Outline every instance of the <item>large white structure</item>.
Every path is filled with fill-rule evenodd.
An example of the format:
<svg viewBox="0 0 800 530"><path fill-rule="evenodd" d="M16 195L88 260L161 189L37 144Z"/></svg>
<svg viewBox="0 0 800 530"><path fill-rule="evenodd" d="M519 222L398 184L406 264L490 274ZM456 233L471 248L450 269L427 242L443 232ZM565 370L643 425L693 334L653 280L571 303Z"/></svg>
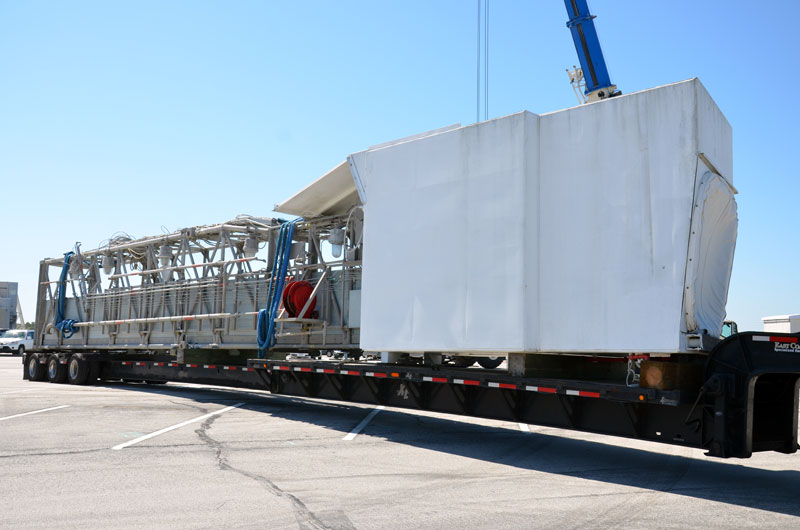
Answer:
<svg viewBox="0 0 800 530"><path fill-rule="evenodd" d="M731 127L699 81L695 79L543 115L524 112L469 126L448 128L378 146L359 153L281 205L279 211L307 216L339 213L360 202L364 209L364 246L361 303L361 348L371 351L491 353L579 352L614 353L644 352L665 353L689 351L703 333L717 337L722 326L736 238L737 218L733 184Z"/></svg>
<svg viewBox="0 0 800 530"><path fill-rule="evenodd" d="M784 315L764 317L762 318L763 326L763 331L767 332L784 333L800 333L800 314L796 314L794 315Z"/></svg>

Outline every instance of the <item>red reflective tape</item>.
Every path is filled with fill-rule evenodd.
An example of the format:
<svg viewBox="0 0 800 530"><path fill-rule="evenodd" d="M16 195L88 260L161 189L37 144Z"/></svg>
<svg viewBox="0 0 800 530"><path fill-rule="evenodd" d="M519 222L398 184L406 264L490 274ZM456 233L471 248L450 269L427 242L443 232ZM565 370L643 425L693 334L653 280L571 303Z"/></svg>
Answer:
<svg viewBox="0 0 800 530"><path fill-rule="evenodd" d="M386 378L387 376L387 374L386 373L374 372L370 372L366 374L369 376L380 378Z"/></svg>
<svg viewBox="0 0 800 530"><path fill-rule="evenodd" d="M131 362L125 361L124 360L121 364L124 366L130 366L131 364Z"/></svg>
<svg viewBox="0 0 800 530"><path fill-rule="evenodd" d="M144 362L136 362L135 365L138 366L144 366L147 364Z"/></svg>
<svg viewBox="0 0 800 530"><path fill-rule="evenodd" d="M499 388L510 389L516 389L518 385L514 384L504 383L499 383Z"/></svg>
<svg viewBox="0 0 800 530"><path fill-rule="evenodd" d="M769 340L773 342L790 343L798 343L798 338L796 337L782 337L770 336Z"/></svg>
<svg viewBox="0 0 800 530"><path fill-rule="evenodd" d="M334 374L335 372L335 370L331 369L323 369L323 373L330 374Z"/></svg>
<svg viewBox="0 0 800 530"><path fill-rule="evenodd" d="M598 398L600 397L600 393L596 392L584 391L579 391L579 396L584 397Z"/></svg>
<svg viewBox="0 0 800 530"><path fill-rule="evenodd" d="M446 378L438 377L432 377L431 380L432 382L441 383L447 383L447 379Z"/></svg>
<svg viewBox="0 0 800 530"><path fill-rule="evenodd" d="M475 386L479 386L480 384L481 383L477 380L464 380L463 379L462 384L466 385Z"/></svg>
<svg viewBox="0 0 800 530"><path fill-rule="evenodd" d="M197 368L198 365L194 364L186 364L185 367L190 368Z"/></svg>
<svg viewBox="0 0 800 530"><path fill-rule="evenodd" d="M289 371L291 367L287 366L282 366L276 365L272 367L274 368L272 369L284 371Z"/></svg>
<svg viewBox="0 0 800 530"><path fill-rule="evenodd" d="M159 362L154 362L153 365L156 366L160 367L164 366L165 363Z"/></svg>
<svg viewBox="0 0 800 530"><path fill-rule="evenodd" d="M226 370L236 370L236 367L228 366L223 366L223 369Z"/></svg>
<svg viewBox="0 0 800 530"><path fill-rule="evenodd" d="M538 392L547 393L557 393L557 389L556 388L544 387L538 387Z"/></svg>
<svg viewBox="0 0 800 530"><path fill-rule="evenodd" d="M243 367L239 370L246 372L253 371L253 368Z"/></svg>
<svg viewBox="0 0 800 530"><path fill-rule="evenodd" d="M295 367L294 369L295 371L306 372L311 372L312 369L309 367Z"/></svg>
<svg viewBox="0 0 800 530"><path fill-rule="evenodd" d="M346 375L354 375L356 376L361 374L357 371L353 371L343 370L339 372L341 373L339 374Z"/></svg>
<svg viewBox="0 0 800 530"><path fill-rule="evenodd" d="M204 365L204 368L209 369L215 369L216 367L216 365Z"/></svg>
<svg viewBox="0 0 800 530"><path fill-rule="evenodd" d="M168 365L166 366L173 367L177 367L178 365L178 363L168 363Z"/></svg>

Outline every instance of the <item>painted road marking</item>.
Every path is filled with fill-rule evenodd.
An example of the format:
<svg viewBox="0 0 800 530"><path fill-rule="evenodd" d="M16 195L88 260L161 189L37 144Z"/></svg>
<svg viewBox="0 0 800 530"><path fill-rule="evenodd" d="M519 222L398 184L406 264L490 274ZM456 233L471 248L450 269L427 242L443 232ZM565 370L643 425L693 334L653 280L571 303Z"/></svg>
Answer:
<svg viewBox="0 0 800 530"><path fill-rule="evenodd" d="M179 428L194 423L204 420L212 416L221 414L244 405L244 401L231 406L191 419L139 437L124 443L115 446L110 449L115 450L120 450L140 442Z"/></svg>
<svg viewBox="0 0 800 530"><path fill-rule="evenodd" d="M36 390L40 390L37 388L30 388L32 389L20 390L4 392L0 393L0 395L4 395L20 393L31 392Z"/></svg>
<svg viewBox="0 0 800 530"><path fill-rule="evenodd" d="M384 406L378 406L369 413L354 429L343 438L343 440L348 441L353 440L372 420L379 412L385 408Z"/></svg>
<svg viewBox="0 0 800 530"><path fill-rule="evenodd" d="M14 418L45 412L69 407L71 405L63 405L59 406L43 409L36 410L24 413L4 417L0 417L0 421L2 421Z"/></svg>

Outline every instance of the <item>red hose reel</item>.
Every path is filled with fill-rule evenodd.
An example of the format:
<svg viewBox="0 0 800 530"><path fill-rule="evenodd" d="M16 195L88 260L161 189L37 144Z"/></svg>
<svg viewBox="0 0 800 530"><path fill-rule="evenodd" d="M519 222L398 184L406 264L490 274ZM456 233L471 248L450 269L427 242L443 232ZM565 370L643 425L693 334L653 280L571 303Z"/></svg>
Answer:
<svg viewBox="0 0 800 530"><path fill-rule="evenodd" d="M295 318L314 318L313 315L316 304L316 298L312 299L307 310L305 311L304 316L298 315L309 300L313 291L313 286L308 282L300 280L298 281L292 281L287 284L284 290L282 298L283 304L290 317Z"/></svg>

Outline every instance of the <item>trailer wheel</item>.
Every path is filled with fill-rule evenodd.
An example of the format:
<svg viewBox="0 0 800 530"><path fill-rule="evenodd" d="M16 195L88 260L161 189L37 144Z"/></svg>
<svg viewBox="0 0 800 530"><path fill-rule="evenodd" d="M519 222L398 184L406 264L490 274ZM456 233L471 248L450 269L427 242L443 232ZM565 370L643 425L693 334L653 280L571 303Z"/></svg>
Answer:
<svg viewBox="0 0 800 530"><path fill-rule="evenodd" d="M21 356L24 356L25 352L25 348L24 345L20 345L17 350L17 354Z"/></svg>
<svg viewBox="0 0 800 530"><path fill-rule="evenodd" d="M67 379L70 384L83 385L87 382L89 375L90 367L88 362L79 355L75 354L70 357L67 366Z"/></svg>
<svg viewBox="0 0 800 530"><path fill-rule="evenodd" d="M494 369L498 367L502 363L504 359L501 357L480 357L477 361L480 366L485 369Z"/></svg>
<svg viewBox="0 0 800 530"><path fill-rule="evenodd" d="M456 367L463 368L469 367L473 365L476 359L474 357L460 356L451 357L451 361Z"/></svg>
<svg viewBox="0 0 800 530"><path fill-rule="evenodd" d="M61 364L57 355L52 355L49 359L47 365L47 377L51 383L64 383L67 378L67 373L66 366Z"/></svg>
<svg viewBox="0 0 800 530"><path fill-rule="evenodd" d="M27 376L30 381L44 381L46 378L46 371L44 366L39 361L38 355L34 354L29 354L27 359L26 366Z"/></svg>

